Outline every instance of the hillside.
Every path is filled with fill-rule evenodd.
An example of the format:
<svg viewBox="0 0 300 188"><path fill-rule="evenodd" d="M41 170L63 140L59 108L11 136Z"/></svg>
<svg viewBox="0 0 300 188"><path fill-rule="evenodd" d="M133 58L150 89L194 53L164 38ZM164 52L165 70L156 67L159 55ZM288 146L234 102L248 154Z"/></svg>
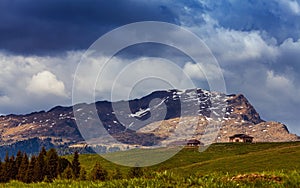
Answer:
<svg viewBox="0 0 300 188"><path fill-rule="evenodd" d="M57 106L48 111L34 112L30 114L22 115L14 115L0 116L0 146L1 156L5 155L2 151L8 150L13 153L18 149L30 152L27 146L34 145L37 152L41 145L52 147L67 149L85 146L83 141L87 141L90 147L101 147L101 152L105 152L111 149L111 141L105 137L99 138L105 131L121 144L112 146L115 149L134 148L137 146L143 147L160 146L166 146L181 141L185 142L192 137L202 141L207 137L213 137L213 142L228 142L229 136L239 133L244 133L254 137L254 142L279 142L294 141L298 140L297 135L290 134L286 126L277 122L269 122L262 120L257 112L247 99L241 94L226 95L221 93L205 91L201 89L179 90L174 90L156 91L144 97L128 101L119 101L115 102L101 101L90 104L78 104L72 107L65 107ZM99 123L99 118L103 127L101 130L98 129ZM76 124L79 120L82 124ZM86 132L89 134L80 135ZM34 143L30 143L33 139Z"/></svg>
<svg viewBox="0 0 300 188"><path fill-rule="evenodd" d="M4 187L102 187L225 187L244 187L273 187L300 187L300 174L299 170L300 164L299 160L300 154L300 142L290 142L280 143L258 143L254 144L244 143L220 143L212 144L208 149L203 152L198 152L198 147L187 147L182 150L173 157L162 163L154 166L140 168L138 176L128 176L133 169L128 167L120 166L110 162L95 154L83 154L79 156L81 166L86 169L89 174L96 163L100 164L108 173L108 179L102 181L58 179L50 183L45 181L41 182L28 184L16 181L13 181L0 185ZM110 154L116 157L124 157L124 153L132 151L123 151ZM73 159L73 155L63 156L70 161ZM138 149L142 152L148 152L143 149ZM118 177L114 176L118 171Z"/></svg>
<svg viewBox="0 0 300 188"><path fill-rule="evenodd" d="M162 163L149 167L145 167L147 170L162 171L166 170L171 171L182 176L188 176L194 174L206 174L220 172L233 174L238 173L247 173L279 170L290 171L300 169L300 142L286 142L284 143L258 143L254 144L234 143L220 143L212 144L208 149L203 152L198 152L198 147L189 147L184 149L168 160ZM109 171L113 171L118 167L124 174L128 171L129 167L120 166L108 161L96 154L81 154L80 159L81 164L87 171L91 170L91 166L97 162L98 162ZM112 154L116 156L116 157L121 158L128 155L123 152L116 152ZM65 157L71 161L72 155Z"/></svg>

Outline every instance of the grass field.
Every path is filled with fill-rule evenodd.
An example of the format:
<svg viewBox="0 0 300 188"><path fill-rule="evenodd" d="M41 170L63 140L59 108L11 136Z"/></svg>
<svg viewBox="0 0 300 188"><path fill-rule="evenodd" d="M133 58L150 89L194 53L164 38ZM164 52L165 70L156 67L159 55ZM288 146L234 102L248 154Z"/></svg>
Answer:
<svg viewBox="0 0 300 188"><path fill-rule="evenodd" d="M144 176L140 178L127 179L126 174L128 173L129 167L120 166L112 163L97 155L91 154L80 155L81 166L89 172L95 163L98 162L111 174L118 168L123 175L125 179L115 180L110 180L103 182L99 182L83 181L79 182L63 180L57 180L52 183L47 183L25 184L15 181L5 184L0 185L4 187L169 187L238 187L300 187L300 142L292 142L288 143L257 143L253 144L233 143L224 143L214 144L203 152L199 152L197 148L185 148L170 159L157 165L143 168L144 172ZM113 157L120 158L125 156L123 152L116 152ZM147 151L140 150L141 156L146 155ZM72 156L64 156L71 161Z"/></svg>

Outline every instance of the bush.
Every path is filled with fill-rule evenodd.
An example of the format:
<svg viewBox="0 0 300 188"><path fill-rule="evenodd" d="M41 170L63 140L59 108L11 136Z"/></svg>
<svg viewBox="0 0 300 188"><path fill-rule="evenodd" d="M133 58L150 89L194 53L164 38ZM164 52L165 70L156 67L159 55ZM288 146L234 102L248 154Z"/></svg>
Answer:
<svg viewBox="0 0 300 188"><path fill-rule="evenodd" d="M80 168L81 170L79 159L79 155L77 151L75 151L72 162L72 165L73 173L75 177L75 179L79 178L80 174Z"/></svg>
<svg viewBox="0 0 300 188"><path fill-rule="evenodd" d="M142 177L144 173L143 174L143 169L140 167L134 167L130 168L130 169L128 173L128 178L137 178Z"/></svg>
<svg viewBox="0 0 300 188"><path fill-rule="evenodd" d="M111 179L122 179L123 177L122 173L121 173L119 168L116 168L116 170L114 170L113 175L112 173Z"/></svg>
<svg viewBox="0 0 300 188"><path fill-rule="evenodd" d="M83 181L85 181L87 179L86 176L87 173L85 169L82 167L80 171L79 179Z"/></svg>

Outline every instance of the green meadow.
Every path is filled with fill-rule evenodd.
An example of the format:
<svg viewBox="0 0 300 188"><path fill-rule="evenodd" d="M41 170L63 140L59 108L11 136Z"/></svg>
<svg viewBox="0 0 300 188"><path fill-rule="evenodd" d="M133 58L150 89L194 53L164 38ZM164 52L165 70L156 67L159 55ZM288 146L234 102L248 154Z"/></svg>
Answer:
<svg viewBox="0 0 300 188"><path fill-rule="evenodd" d="M129 177L128 174L132 168L123 166L117 165L95 154L86 154L80 155L79 160L81 165L89 174L96 163L99 163L108 173L108 178L104 181L81 181L58 179L51 183L44 182L27 184L15 181L3 184L0 184L0 187L300 187L300 142L289 142L287 143L255 143L251 144L241 143L223 143L213 144L203 152L199 152L197 147L184 148L173 157L159 164L153 166L141 168L141 175L138 177ZM116 159L125 158L131 150L126 152L117 152L107 155L113 155ZM133 151L140 156L150 154L147 150ZM117 170L120 174L120 178L116 179L112 177ZM71 162L73 156L63 156ZM123 159L135 162L134 158L129 159Z"/></svg>

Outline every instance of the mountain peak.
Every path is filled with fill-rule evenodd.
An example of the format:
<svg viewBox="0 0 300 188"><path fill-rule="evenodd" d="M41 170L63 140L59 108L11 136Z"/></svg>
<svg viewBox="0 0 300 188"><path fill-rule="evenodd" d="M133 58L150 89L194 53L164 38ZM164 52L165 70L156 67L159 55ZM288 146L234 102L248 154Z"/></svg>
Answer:
<svg viewBox="0 0 300 188"><path fill-rule="evenodd" d="M171 134L175 127L180 127L178 119L182 118L187 126L197 119L194 137L201 139L208 123L213 121L220 123L219 132L215 142L228 142L229 136L239 133L249 134L254 137L254 141L293 141L298 140L297 136L289 133L287 127L283 124L275 122L267 122L261 119L260 116L243 94L234 94L228 95L216 92L210 92L199 88L195 89L180 90L175 89L155 91L150 94L139 99L115 102L101 101L91 104L82 103L71 107L67 107L57 106L46 112L44 111L23 115L9 115L0 117L0 128L1 126L0 141L1 146L12 145L25 140L34 138L47 139L56 147L67 147L84 141L77 126L75 119L79 118L86 122L85 129L88 131L95 130L95 123L97 124L97 117L94 121L95 115L91 115L91 108L94 104L97 110L96 113L107 132L120 142L127 144L129 147L138 145L141 146L148 146L160 144L168 145L166 138ZM109 147L109 143L106 144L105 147ZM95 133L95 138L99 136ZM176 138L180 139L180 135Z"/></svg>

